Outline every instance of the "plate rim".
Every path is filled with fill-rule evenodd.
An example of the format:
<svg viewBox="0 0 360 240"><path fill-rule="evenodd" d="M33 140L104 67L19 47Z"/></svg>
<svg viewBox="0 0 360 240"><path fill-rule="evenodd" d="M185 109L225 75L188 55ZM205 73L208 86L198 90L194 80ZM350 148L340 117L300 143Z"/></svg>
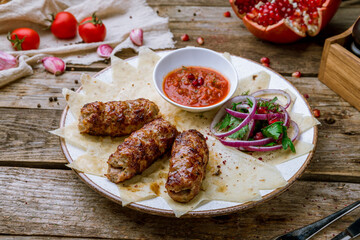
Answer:
<svg viewBox="0 0 360 240"><path fill-rule="evenodd" d="M318 125L313 126L314 135L313 142L314 148L310 151L308 156L300 168L287 182L285 186L277 188L273 191L261 197L261 200L245 202L234 206L210 210L195 211L191 211L181 216L181 218L190 218L213 217L246 210L252 208L270 200L277 196L279 196L293 185L297 179L301 177L310 163L317 146L318 134ZM75 173L83 182L100 195L118 204L123 205L120 197L109 192L94 182L84 173L72 169ZM154 215L169 217L175 217L173 210L168 210L146 206L135 202L134 202L122 207L127 207L138 211ZM314 117L309 104L305 97L300 92L290 81L280 74L272 69L270 67L268 70L279 76L294 88L299 94L306 104L312 116ZM66 145L65 139L59 136L60 140L61 149L68 163L71 163L73 160ZM64 127L67 114L69 110L69 105L67 104L61 115L59 127ZM91 76L94 78L106 71L111 70L111 65ZM239 57L261 66L261 65L253 60L234 55L230 56ZM125 61L129 61L139 56L134 56L123 60ZM79 92L83 89L81 85L75 92ZM167 50L165 51L158 51L155 53L171 51L173 50Z"/></svg>

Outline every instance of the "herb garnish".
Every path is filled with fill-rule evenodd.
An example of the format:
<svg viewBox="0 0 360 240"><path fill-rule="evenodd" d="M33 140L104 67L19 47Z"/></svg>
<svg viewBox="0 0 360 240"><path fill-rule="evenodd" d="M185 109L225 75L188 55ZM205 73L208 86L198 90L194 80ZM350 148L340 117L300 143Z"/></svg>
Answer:
<svg viewBox="0 0 360 240"><path fill-rule="evenodd" d="M279 121L261 129L261 131L264 136L273 138L274 140L278 140L281 134L283 134L282 141L282 146L285 151L288 148L289 146L292 152L296 152L295 148L291 140L288 136L287 134L287 130L286 126L283 126L283 122Z"/></svg>
<svg viewBox="0 0 360 240"><path fill-rule="evenodd" d="M223 119L223 120L219 122L216 126L219 130L224 130L229 131L237 127L243 120L235 117L227 113ZM249 130L249 126L247 125L246 125L238 131L228 136L229 138L234 139L242 139ZM232 108L230 109L235 110L241 112L247 112L243 109L236 110L236 106L242 103L232 103Z"/></svg>

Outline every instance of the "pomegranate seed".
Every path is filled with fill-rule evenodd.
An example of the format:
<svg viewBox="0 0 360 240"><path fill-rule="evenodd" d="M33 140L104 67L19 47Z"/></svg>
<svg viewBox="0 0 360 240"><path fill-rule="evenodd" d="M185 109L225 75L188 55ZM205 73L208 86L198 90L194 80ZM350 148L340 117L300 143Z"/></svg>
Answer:
<svg viewBox="0 0 360 240"><path fill-rule="evenodd" d="M199 85L199 82L197 81L192 81L192 85L195 87Z"/></svg>
<svg viewBox="0 0 360 240"><path fill-rule="evenodd" d="M309 95L307 94L302 95L307 99L309 98Z"/></svg>
<svg viewBox="0 0 360 240"><path fill-rule="evenodd" d="M197 80L197 81L199 85L203 85L204 83L204 79L201 77L200 76Z"/></svg>
<svg viewBox="0 0 360 240"><path fill-rule="evenodd" d="M224 17L228 17L227 18L231 17L231 13L228 11L223 13Z"/></svg>
<svg viewBox="0 0 360 240"><path fill-rule="evenodd" d="M260 60L261 63L265 63L270 64L270 62L269 58L265 57L262 57Z"/></svg>
<svg viewBox="0 0 360 240"><path fill-rule="evenodd" d="M262 65L266 67L270 67L268 63L262 63Z"/></svg>
<svg viewBox="0 0 360 240"><path fill-rule="evenodd" d="M188 80L192 81L195 80L195 76L191 73L187 75Z"/></svg>
<svg viewBox="0 0 360 240"><path fill-rule="evenodd" d="M313 113L316 118L320 117L320 110L316 109L313 109Z"/></svg>
<svg viewBox="0 0 360 240"><path fill-rule="evenodd" d="M292 73L292 77L300 78L301 76L301 72L297 71Z"/></svg>
<svg viewBox="0 0 360 240"><path fill-rule="evenodd" d="M257 109L257 113L260 114L266 114L267 112L267 108L265 107L260 107Z"/></svg>
<svg viewBox="0 0 360 240"><path fill-rule="evenodd" d="M189 41L189 37L188 34L184 34L181 36L181 40L184 41Z"/></svg>
<svg viewBox="0 0 360 240"><path fill-rule="evenodd" d="M259 140L264 138L263 134L261 133L263 132L257 132L254 137L254 140Z"/></svg>
<svg viewBox="0 0 360 240"><path fill-rule="evenodd" d="M201 37L199 37L197 38L197 42L199 45L203 45L204 43L204 39Z"/></svg>

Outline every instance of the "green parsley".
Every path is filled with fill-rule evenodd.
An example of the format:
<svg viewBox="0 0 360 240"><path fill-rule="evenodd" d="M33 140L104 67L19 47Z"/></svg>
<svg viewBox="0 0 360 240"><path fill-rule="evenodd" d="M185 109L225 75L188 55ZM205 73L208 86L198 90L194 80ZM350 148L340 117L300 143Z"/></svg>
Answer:
<svg viewBox="0 0 360 240"><path fill-rule="evenodd" d="M262 129L261 130L264 136L273 138L274 140L278 140L281 134L283 134L282 141L282 146L284 150L286 150L289 146L292 152L296 152L295 148L290 138L288 137L287 133L287 129L284 125L283 127L283 122L279 121L267 126ZM275 143L272 144L274 145L270 145L268 144L264 146L271 146L275 145Z"/></svg>
<svg viewBox="0 0 360 240"><path fill-rule="evenodd" d="M278 140L280 136L283 132L283 125L282 127L283 122L277 121L279 122L274 122L273 124L269 125L266 127L264 127L261 131L264 136L274 138L272 139Z"/></svg>
<svg viewBox="0 0 360 240"><path fill-rule="evenodd" d="M285 149L286 150L289 146L291 150L291 151L295 153L296 151L294 146L291 140L287 135L287 129L284 125L283 127L283 134L282 143L283 149Z"/></svg>

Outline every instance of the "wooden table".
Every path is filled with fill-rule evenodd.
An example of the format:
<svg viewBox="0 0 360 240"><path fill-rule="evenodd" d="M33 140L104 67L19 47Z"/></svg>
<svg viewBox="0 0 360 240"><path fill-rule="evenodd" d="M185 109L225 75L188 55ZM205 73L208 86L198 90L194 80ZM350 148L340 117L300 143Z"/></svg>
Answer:
<svg viewBox="0 0 360 240"><path fill-rule="evenodd" d="M231 10L227 0L180 0L176 1L151 0L147 1L160 15L169 17L169 26L177 41L176 47L180 48L189 45L197 45L195 38L201 35L205 40L204 47L222 52L226 51L232 54L258 61L263 55L270 58L272 68L287 77L302 93L311 96L308 100L311 106L321 111L318 143L315 155L302 177L287 191L278 197L252 209L226 216L198 219L176 219L149 215L122 207L99 195L88 187L69 169L65 165L66 161L60 149L58 137L47 133L59 126L59 120L66 103L61 94L61 88L76 89L80 87L79 78L82 72L94 74L110 64L98 63L88 66L68 66L66 74L56 77L39 69L35 69L35 74L0 89L0 239L86 238L167 239L224 239L268 239L316 221L359 199L360 191L360 113L319 81L317 77L323 45L325 38L345 31L355 20L360 12L360 3L356 0L343 2L339 10L331 22L319 36L288 45L277 45L261 41L252 36L237 17L225 18L223 12ZM329 239L360 216L359 211L354 211L317 235L316 239ZM184 33L190 34L190 42L180 42L180 36ZM123 58L136 55L130 50L118 55ZM292 79L291 72L300 71L304 77ZM49 101L50 97L57 97L56 101Z"/></svg>

